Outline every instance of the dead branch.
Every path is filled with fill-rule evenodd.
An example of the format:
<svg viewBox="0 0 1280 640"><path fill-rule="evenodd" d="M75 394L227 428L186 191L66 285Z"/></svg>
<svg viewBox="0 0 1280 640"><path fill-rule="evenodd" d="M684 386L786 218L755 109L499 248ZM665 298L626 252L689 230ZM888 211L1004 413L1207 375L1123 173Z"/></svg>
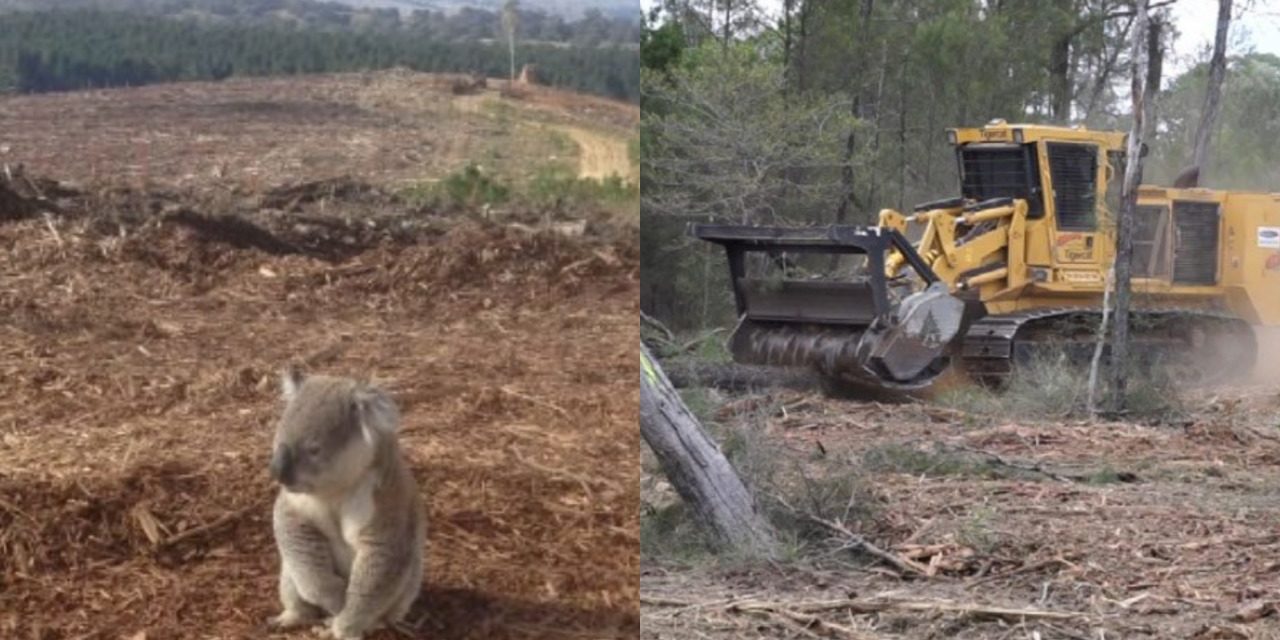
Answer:
<svg viewBox="0 0 1280 640"><path fill-rule="evenodd" d="M1013 622L1029 619L1052 620L1070 620L1088 616L1084 612L1002 607L993 605L945 600L919 600L889 597L875 597L863 599L845 599L800 601L738 600L730 602L703 602L663 597L643 596L640 601L643 605L690 607L703 608L717 606L728 612L750 613L764 611L783 612L794 620L803 621L811 619L804 615L836 611L846 611L852 614L868 614L896 611L951 613L979 617L995 618Z"/></svg>
<svg viewBox="0 0 1280 640"><path fill-rule="evenodd" d="M977 617L995 618L1015 622L1026 619L1069 620L1086 616L1081 612L1064 612L1039 609L1001 607L976 603L957 602L945 600L914 600L895 598L871 598L862 600L852 599L782 603L762 601L740 603L734 606L739 610L766 609L780 608L785 604L789 609L806 613L817 613L831 611L848 611L854 614L866 614L890 611L903 611L951 613Z"/></svg>
<svg viewBox="0 0 1280 640"><path fill-rule="evenodd" d="M842 537L843 548L860 550L893 566L902 572L927 577L932 575L927 566L884 550L873 544L860 535L850 530L840 522L833 521L822 518L814 514L798 510L782 497L771 493L771 497L792 512L826 528Z"/></svg>
<svg viewBox="0 0 1280 640"><path fill-rule="evenodd" d="M647 314L643 311L640 311L640 318L642 323L648 325L661 333L669 343L674 343L676 339L673 332L660 321Z"/></svg>
<svg viewBox="0 0 1280 640"><path fill-rule="evenodd" d="M255 503L235 511L226 514L208 523L187 529L157 543L156 547L162 549L172 547L183 541L199 536L222 527L241 518L254 511L262 509L262 505L255 501Z"/></svg>
<svg viewBox="0 0 1280 640"><path fill-rule="evenodd" d="M1008 571L1002 573L989 575L983 578L970 582L964 586L967 589L972 589L979 585L998 580L1028 573L1032 573L1041 569L1057 565L1068 565L1072 564L1062 558L1055 558L1050 559L1024 566Z"/></svg>
<svg viewBox="0 0 1280 640"><path fill-rule="evenodd" d="M966 452L981 456L990 464L1024 472L1038 474L1061 482L1068 483L1080 482L1086 480L1088 476L1058 473L1051 471L1036 463L1024 463L1013 461L991 452L964 446L956 446L954 450Z"/></svg>

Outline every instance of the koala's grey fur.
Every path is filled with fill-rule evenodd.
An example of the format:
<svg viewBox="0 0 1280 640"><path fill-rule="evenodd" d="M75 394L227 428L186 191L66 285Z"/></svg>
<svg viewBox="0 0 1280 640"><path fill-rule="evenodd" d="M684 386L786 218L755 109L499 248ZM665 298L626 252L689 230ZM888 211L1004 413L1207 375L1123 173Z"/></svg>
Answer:
<svg viewBox="0 0 1280 640"><path fill-rule="evenodd" d="M282 487L274 507L274 532L281 558L280 595L284 611L269 622L276 627L287 628L315 624L329 617L329 634L343 640L360 639L364 633L402 620L419 593L423 570L424 519L414 478L403 459L397 441L398 409L383 390L342 377L306 376L292 368L285 372L283 384L287 405L277 430L271 466L272 475Z"/></svg>

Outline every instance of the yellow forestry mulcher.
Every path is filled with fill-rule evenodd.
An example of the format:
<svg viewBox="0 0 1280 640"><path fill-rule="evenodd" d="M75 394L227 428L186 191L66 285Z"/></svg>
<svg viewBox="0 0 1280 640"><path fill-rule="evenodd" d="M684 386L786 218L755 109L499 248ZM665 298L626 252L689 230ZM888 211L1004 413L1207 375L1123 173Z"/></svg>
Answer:
<svg viewBox="0 0 1280 640"><path fill-rule="evenodd" d="M1118 209L1126 140L1123 133L1040 125L1018 125L996 120L983 127L948 130L949 141L955 146L961 187L959 197L917 205L910 214L882 209L877 226L778 227L694 224L690 233L725 247L740 321L729 342L737 362L815 367L826 376L854 384L904 390L925 388L954 363L984 383L1005 381L1018 367L1048 350L1086 359L1095 342L1116 244L1113 215ZM1145 186L1140 187L1134 228L1132 352L1145 366L1175 366L1179 374L1203 381L1250 370L1256 356L1255 325L1280 325L1280 194ZM818 260L805 254L831 254Z"/></svg>

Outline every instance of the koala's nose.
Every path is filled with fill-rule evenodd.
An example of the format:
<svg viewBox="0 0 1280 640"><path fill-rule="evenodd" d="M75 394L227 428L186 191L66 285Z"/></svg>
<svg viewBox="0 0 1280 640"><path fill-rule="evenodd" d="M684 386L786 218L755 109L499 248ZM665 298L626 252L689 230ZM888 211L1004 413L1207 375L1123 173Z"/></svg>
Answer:
<svg viewBox="0 0 1280 640"><path fill-rule="evenodd" d="M287 446L281 445L274 452L269 465L269 469L272 479L286 484L292 481L293 471L293 456Z"/></svg>

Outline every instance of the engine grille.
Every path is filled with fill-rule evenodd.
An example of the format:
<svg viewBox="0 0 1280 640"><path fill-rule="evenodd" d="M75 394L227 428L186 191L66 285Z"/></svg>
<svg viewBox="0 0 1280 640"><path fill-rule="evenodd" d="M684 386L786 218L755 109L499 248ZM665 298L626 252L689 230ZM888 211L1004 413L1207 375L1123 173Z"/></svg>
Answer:
<svg viewBox="0 0 1280 640"><path fill-rule="evenodd" d="M1175 254L1173 282L1181 284L1213 285L1217 280L1219 229L1219 206L1215 203L1174 201L1173 210L1178 237Z"/></svg>
<svg viewBox="0 0 1280 640"><path fill-rule="evenodd" d="M1069 230L1092 230L1096 228L1096 201L1097 147L1092 145L1061 143L1047 143L1049 164L1059 229Z"/></svg>

